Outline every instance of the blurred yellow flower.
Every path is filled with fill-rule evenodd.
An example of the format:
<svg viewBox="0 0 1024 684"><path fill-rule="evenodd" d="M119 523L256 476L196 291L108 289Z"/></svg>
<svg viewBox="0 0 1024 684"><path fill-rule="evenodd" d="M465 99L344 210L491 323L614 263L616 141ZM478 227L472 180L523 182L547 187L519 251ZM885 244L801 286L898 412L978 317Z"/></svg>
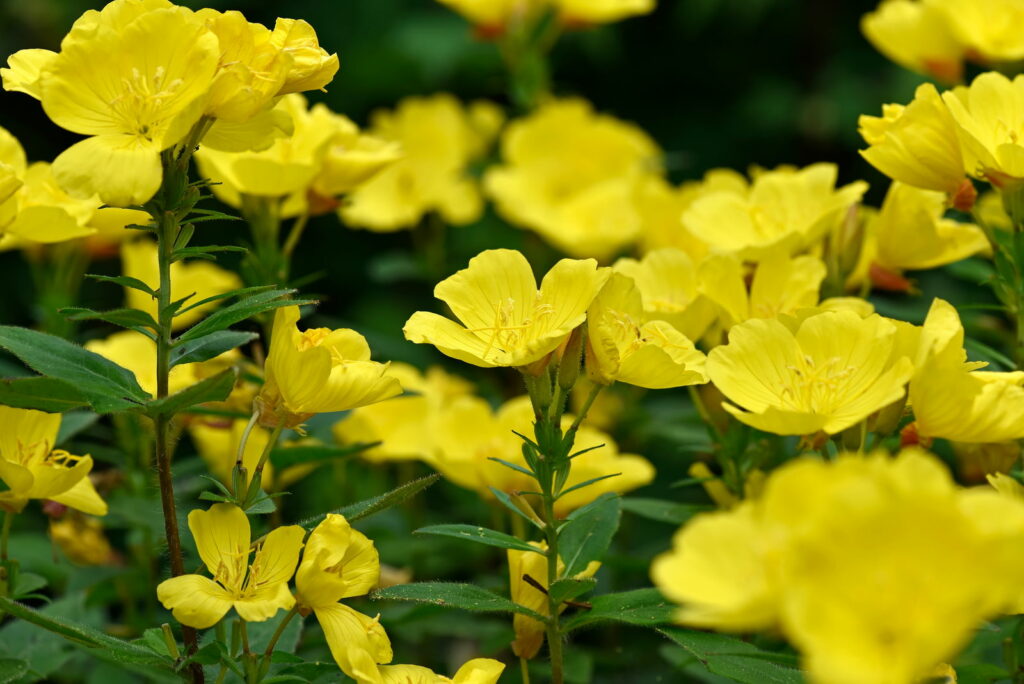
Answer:
<svg viewBox="0 0 1024 684"><path fill-rule="evenodd" d="M343 672L354 677L353 650L367 653L374 663L389 663L393 657L390 642L378 618L371 618L339 602L343 599L364 595L377 586L380 575L379 556L373 542L361 533L352 529L343 515L328 514L309 536L296 576L296 599L301 615L315 613L333 657Z"/></svg>
<svg viewBox="0 0 1024 684"><path fill-rule="evenodd" d="M963 210L969 210L975 198L974 188L966 177L970 166L966 166L958 137L956 122L934 85L925 83L919 86L911 103L905 106L897 104L884 104L882 117L863 115L859 118L859 132L869 147L861 151L861 155L878 170L892 179L918 188L943 192L949 196L951 205Z"/></svg>
<svg viewBox="0 0 1024 684"><path fill-rule="evenodd" d="M946 18L936 2L915 0L885 0L876 10L863 16L861 23L862 32L877 50L893 61L910 70L930 76L951 84L960 82L963 72L963 64L966 48L956 37Z"/></svg>
<svg viewBox="0 0 1024 684"><path fill-rule="evenodd" d="M27 159L23 148L15 136L0 126L0 236L5 232L7 228L16 218L17 204L15 193L23 186L23 179L27 166Z"/></svg>
<svg viewBox="0 0 1024 684"><path fill-rule="evenodd" d="M649 320L645 318L641 293L631 278L617 272L612 274L591 305L587 315L588 329L586 367L591 379L603 384L610 384L616 381L650 389L660 389L706 383L708 379L704 369L706 359L703 353L696 349L693 342L671 325L663 320Z"/></svg>
<svg viewBox="0 0 1024 684"><path fill-rule="evenodd" d="M723 402L723 407L742 422L765 431L786 435L808 435L823 431L831 435L842 431L904 396L905 386L913 371L911 359L901 355L896 343L897 326L875 314L864 318L851 311L825 311L796 322L793 329L776 319L752 319L731 328L728 344L716 347L708 356L707 371L712 381L733 404Z"/></svg>
<svg viewBox="0 0 1024 684"><path fill-rule="evenodd" d="M415 312L402 330L411 342L432 344L448 356L481 367L511 366L522 367L539 360L557 348L586 317L586 311L607 276L606 270L598 268L594 260L560 260L544 277L539 290L530 265L522 254L515 250L497 249L484 251L470 260L469 266L436 285L434 296L446 303L463 325L432 312Z"/></svg>
<svg viewBox="0 0 1024 684"><path fill-rule="evenodd" d="M1024 20L1024 5L1018 0L925 0L925 4L935 8L945 16L945 22L956 38L966 48L973 59L983 62L1008 62L1024 59L1024 40L1018 28Z"/></svg>
<svg viewBox="0 0 1024 684"><path fill-rule="evenodd" d="M539 16L543 10L550 8L556 10L560 21L574 27L587 24L608 23L653 11L657 0L438 0L481 28L485 34L499 34L510 24L522 24Z"/></svg>
<svg viewBox="0 0 1024 684"><path fill-rule="evenodd" d="M300 314L298 306L280 307L275 314L270 349L266 361L265 382L257 398L262 424L272 427L281 424L292 428L315 414L347 410L374 403L400 394L402 390L398 380L388 373L388 364L370 361L371 352L365 338L354 330L319 328L298 331L297 324Z"/></svg>
<svg viewBox="0 0 1024 684"><path fill-rule="evenodd" d="M548 574L548 558L541 553L511 549L507 551L510 577L510 598L515 603L526 607L543 616L549 616L551 612L547 594L523 578L527 576L542 587L550 588L550 581ZM546 628L544 624L533 618L517 613L513 616L513 625L516 639L511 644L513 652L517 657L531 659L535 656L544 642ZM600 561L593 561L581 572L573 576L573 579L585 579L593 577L601 566ZM560 557L557 561L557 576L560 578L565 568L564 561ZM547 553L547 544L543 542L531 542L531 545L543 552ZM560 613L566 609L563 603L559 609Z"/></svg>
<svg viewBox="0 0 1024 684"><path fill-rule="evenodd" d="M398 380L406 394L368 406L355 409L333 427L333 434L340 443L345 444L381 442L377 445L360 453L362 457L372 462L380 462L418 459L430 462L434 459L436 448L436 424L443 410L459 397L469 395L473 390L473 384L434 365L423 373L408 364L393 362L388 371Z"/></svg>
<svg viewBox="0 0 1024 684"><path fill-rule="evenodd" d="M941 437L959 442L978 443L1002 442L1024 437L1024 422L1020 419L1024 408L1024 372L990 372L976 370L987 364L978 362L967 362L964 347L964 331L956 311L947 301L935 299L922 329L919 355L923 357L918 363L910 383L910 403L914 413L918 434L927 437Z"/></svg>
<svg viewBox="0 0 1024 684"><path fill-rule="evenodd" d="M211 296L225 293L242 287L242 280L234 273L205 260L191 262L177 261L170 266L171 290L171 302L190 294L191 298L186 301L182 309ZM159 285L157 244L147 238L125 243L121 250L124 275L138 279L155 290ZM147 312L156 320L158 316L157 300L143 291L126 287L127 306ZM219 305L218 301L207 303L185 312L174 319L172 328L179 330L196 322Z"/></svg>
<svg viewBox="0 0 1024 684"><path fill-rule="evenodd" d="M1024 76L1018 76L1013 81L998 72L988 72L977 76L967 88L944 93L943 98L956 125L967 170L975 176L989 180L999 187L1009 180L1024 178L1024 145L1020 139L1024 134L1024 122L1018 114L1024 106ZM1024 19L1024 4L1021 9Z"/></svg>
<svg viewBox="0 0 1024 684"><path fill-rule="evenodd" d="M897 274L905 270L924 270L946 265L989 250L989 242L984 232L976 225L945 218L945 198L942 193L917 188L894 181L891 185L879 212L866 216L866 232L855 280L867 277L870 268L881 268Z"/></svg>
<svg viewBox="0 0 1024 684"><path fill-rule="evenodd" d="M655 10L656 0L553 0L563 21L570 24L608 23L618 21L633 16L647 14Z"/></svg>
<svg viewBox="0 0 1024 684"><path fill-rule="evenodd" d="M707 245L692 234L684 225L681 218L687 208L704 193L713 191L721 184L728 184L734 181L738 186L736 192L743 193L747 182L741 175L731 170L714 169L706 173L703 181L688 181L675 188L662 177L649 175L641 182L637 195L637 205L641 215L642 224L638 242L642 254L661 248L675 248L685 253L693 260L699 262L708 252Z"/></svg>
<svg viewBox="0 0 1024 684"><path fill-rule="evenodd" d="M819 257L808 255L789 257L783 250L767 254L754 270L748 286L747 272L740 260L732 255L711 255L700 266L700 290L717 307L721 326L727 330L737 324L753 318L775 318L783 314L794 314L799 310L817 306L819 301L820 286L826 275L826 267Z"/></svg>
<svg viewBox="0 0 1024 684"><path fill-rule="evenodd" d="M744 260L758 260L773 251L780 250L796 253L814 245L839 222L848 210L860 200L868 185L861 180L836 189L838 169L834 164L820 163L801 169L786 167L756 173L749 187L742 194L729 189L705 193L694 201L685 212L682 219L687 229L707 244L713 252L732 254Z"/></svg>
<svg viewBox="0 0 1024 684"><path fill-rule="evenodd" d="M606 259L637 239L643 225L638 199L642 181L660 171L660 149L640 128L606 115L595 114L588 102L579 99L551 100L528 116L509 125L502 138L503 165L490 168L485 175L484 183L499 212L513 223L533 230L570 256Z"/></svg>
<svg viewBox="0 0 1024 684"><path fill-rule="evenodd" d="M77 456L55 446L62 415L26 409L18 409L0 405L0 478L9 488L0 493L0 509L14 513L20 512L30 499L51 500L91 515L106 515L108 508L95 489L89 477L93 462L90 456Z"/></svg>
<svg viewBox="0 0 1024 684"><path fill-rule="evenodd" d="M103 532L103 526L97 518L80 515L68 514L61 518L50 521L49 534L51 539L71 561L77 564L89 566L113 564L117 555Z"/></svg>
<svg viewBox="0 0 1024 684"><path fill-rule="evenodd" d="M478 219L483 211L483 202L478 183L470 172L470 165L485 155L503 120L501 110L493 103L478 101L465 107L451 95L439 94L429 97L409 97L400 102L394 111L379 111L373 114L370 135L401 147L402 157L355 189L339 212L342 221L353 227L385 232L415 227L427 213L436 212L444 222L454 225L465 225Z"/></svg>
<svg viewBox="0 0 1024 684"><path fill-rule="evenodd" d="M485 658L478 658L468 661L462 665L452 678L437 674L426 667L415 665L377 665L369 653L358 648L349 648L349 658L353 669L352 676L357 684L497 684L505 666L501 661Z"/></svg>
<svg viewBox="0 0 1024 684"><path fill-rule="evenodd" d="M39 98L47 115L62 128L91 137L77 143L56 157L52 170L60 185L71 195L85 197L98 195L104 203L115 206L139 205L149 200L160 186L162 178L160 152L180 142L202 115L203 101L214 77L219 55L218 40L192 11L165 3L116 0L99 12L86 12L63 39L59 54L35 51L10 61L10 68L3 73L6 88L25 92Z"/></svg>
<svg viewBox="0 0 1024 684"><path fill-rule="evenodd" d="M255 550L255 557L250 565L251 531L248 519L242 509L230 504L214 504L208 511L194 510L188 515L188 523L201 558L212 579L196 574L181 575L161 582L157 589L158 599L182 624L201 629L213 626L233 607L241 618L248 622L260 622L271 618L281 609L289 609L296 603L287 584L294 573L306 531L297 525L279 527L272 530Z"/></svg>
<svg viewBox="0 0 1024 684"><path fill-rule="evenodd" d="M529 435L533 431L534 414L529 397L521 396L506 402L495 412L485 400L471 395L455 400L442 414L436 425L437 456L431 463L443 476L458 485L475 491L485 498L492 498L489 486L507 493L536 490L537 484L532 478L489 459L495 457L523 467L522 440L512 432ZM619 453L617 445L610 435L589 427L585 424L579 428L574 445L576 452L594 448L574 458L571 473L564 489L597 477L619 474L565 495L555 502L554 508L556 515L563 516L607 492L623 493L647 484L654 480L655 471L650 462L637 455ZM573 416L565 416L562 429L568 429Z"/></svg>
<svg viewBox="0 0 1024 684"><path fill-rule="evenodd" d="M304 96L293 94L280 99L273 112L292 120L292 133L275 140L269 148L257 151L224 151L204 146L195 154L201 173L217 183L212 189L219 199L234 207L244 207L246 196L278 198L281 204L277 212L284 217L307 212L322 213L321 205L331 208L335 197L350 191L401 156L398 146L361 133L356 125L345 117L334 113L321 103L309 108Z"/></svg>
<svg viewBox="0 0 1024 684"><path fill-rule="evenodd" d="M621 258L614 263L613 270L632 279L641 295L645 320L662 320L670 324L691 340L698 340L714 320L716 312L712 301L701 293L697 266L688 254L682 250L670 246L649 251L639 261L631 258Z"/></svg>
<svg viewBox="0 0 1024 684"><path fill-rule="evenodd" d="M673 550L655 560L651 571L655 583L670 599L683 605L676 619L685 624L728 631L748 631L777 627L801 651L810 682L915 684L957 653L981 622L1005 609L1019 592L1018 578L1024 566L1020 544L1024 530L1024 504L992 491L957 488L939 460L913 448L891 459L887 454L841 455L832 463L806 457L788 463L769 476L762 496L731 511L701 515L677 532ZM991 568L979 576L977 567Z"/></svg>
<svg viewBox="0 0 1024 684"><path fill-rule="evenodd" d="M550 0L437 0L442 4L447 6L462 15L469 21L492 33L499 33L508 23L520 23L536 16L538 12L549 4Z"/></svg>

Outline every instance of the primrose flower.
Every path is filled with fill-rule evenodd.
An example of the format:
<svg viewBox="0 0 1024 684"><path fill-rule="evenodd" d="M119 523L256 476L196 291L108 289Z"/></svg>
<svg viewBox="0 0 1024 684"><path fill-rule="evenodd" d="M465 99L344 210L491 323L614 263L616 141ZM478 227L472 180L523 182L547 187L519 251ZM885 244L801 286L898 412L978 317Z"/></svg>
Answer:
<svg viewBox="0 0 1024 684"><path fill-rule="evenodd" d="M414 665L377 665L369 653L358 648L349 648L349 657L353 669L352 678L359 684L497 684L506 665L498 661L486 658L478 658L468 661L462 665L452 678L437 674L425 667Z"/></svg>
<svg viewBox="0 0 1024 684"><path fill-rule="evenodd" d="M752 318L775 318L783 314L794 314L799 310L817 306L819 302L820 286L826 275L826 267L819 257L808 255L790 257L783 251L768 254L755 268L748 290L746 272L740 260L730 255L712 255L700 265L700 290L719 310L719 320L725 329Z"/></svg>
<svg viewBox="0 0 1024 684"><path fill-rule="evenodd" d="M1024 533L1024 503L991 490L957 488L940 460L915 448L893 457L877 452L867 456L843 454L829 463L808 456L791 461L769 475L762 495L732 510L697 516L676 534L672 551L656 559L651 569L654 582L665 595L682 606L676 620L687 625L733 632L777 628L800 650L810 682L836 684L867 682L914 684L957 654L983 620L1003 612L1017 597L1024 556L1019 549ZM990 570L979 577L979 563Z"/></svg>
<svg viewBox="0 0 1024 684"><path fill-rule="evenodd" d="M108 508L96 491L89 477L93 462L90 456L78 456L61 449L54 449L61 421L61 414L51 414L38 411L0 406L0 478L9 489L0 493L0 508L11 513L19 513L31 499L51 500L91 515L106 515Z"/></svg>
<svg viewBox="0 0 1024 684"><path fill-rule="evenodd" d="M275 314L270 349L266 362L265 382L257 399L263 424L271 427L281 424L292 428L315 414L347 410L377 402L400 394L402 390L398 380L388 373L388 364L370 361L370 348L364 337L353 330L320 328L298 331L297 324L300 315L298 306L280 307Z"/></svg>
<svg viewBox="0 0 1024 684"><path fill-rule="evenodd" d="M435 457L435 427L443 410L458 398L472 393L474 387L471 383L436 366L423 373L408 364L393 362L390 367L390 373L399 380L406 394L353 410L333 427L333 434L341 444L364 443L380 443L360 453L364 459L374 462L409 460L419 459L430 463Z"/></svg>
<svg viewBox="0 0 1024 684"><path fill-rule="evenodd" d="M956 37L943 12L935 2L915 0L886 0L874 11L862 16L861 31L877 50L894 62L912 71L931 76L948 83L959 83L962 77L966 48Z"/></svg>
<svg viewBox="0 0 1024 684"><path fill-rule="evenodd" d="M528 434L533 431L534 415L529 396L522 396L509 400L496 411L483 399L473 396L457 398L442 414L436 424L437 453L435 458L428 462L449 481L475 491L487 500L493 497L490 487L511 494L521 491L534 491L537 483L531 478L490 459L495 457L525 468L526 464L522 454L522 439L513 433ZM617 445L610 435L590 427L586 423L578 429L574 445L577 452L585 452L575 457L565 489L592 479L613 474L617 475L565 494L554 503L555 515L563 516L608 492L624 493L650 483L654 479L655 469L647 459L636 455L619 453ZM572 421L572 416L564 416L562 428L567 431Z"/></svg>
<svg viewBox="0 0 1024 684"><path fill-rule="evenodd" d="M205 260L199 260L192 262L176 261L171 266L171 301L189 294L193 295L182 308L212 296L225 293L242 287L242 281L236 274ZM157 244L151 240L141 239L123 244L121 251L124 275L138 279L155 290L159 284ZM156 298L135 288L126 288L127 306L148 312L156 321L158 314ZM173 326L176 331L195 323L217 306L218 301L207 303L185 312L174 319Z"/></svg>
<svg viewBox="0 0 1024 684"><path fill-rule="evenodd" d="M639 128L606 115L595 114L588 102L577 99L549 101L530 115L509 125L502 138L504 165L489 168L484 179L486 190L496 203L497 210L511 222L535 231L559 249L572 256L606 259L639 237L643 220L638 201L641 183L660 170L660 152L654 142Z"/></svg>
<svg viewBox="0 0 1024 684"><path fill-rule="evenodd" d="M1024 39L1017 28L1024 22L1024 6L1017 0L929 0L923 4L933 6L944 15L946 24L960 43L964 45L973 59L983 62L1007 62L1024 59Z"/></svg>
<svg viewBox="0 0 1024 684"><path fill-rule="evenodd" d="M884 104L882 117L863 115L859 118L859 132L869 147L859 152L871 165L892 179L918 188L946 193L951 205L963 210L969 210L977 194L966 176L970 166L966 166L957 131L957 125L947 105L932 84L922 84L917 89L913 100L909 105Z"/></svg>
<svg viewBox="0 0 1024 684"><path fill-rule="evenodd" d="M707 372L712 381L732 403L722 403L724 408L742 422L764 431L787 435L808 435L822 431L834 435L906 395L905 386L913 371L911 359L899 355L896 325L875 314L864 318L851 311L825 311L795 322L793 329L777 319L752 319L731 328L728 344L717 347L708 355Z"/></svg>
<svg viewBox="0 0 1024 684"><path fill-rule="evenodd" d="M693 259L684 251L673 247L665 247L647 252L641 260L622 258L616 261L612 267L614 271L632 279L641 295L643 313L646 320L661 320L667 322L691 340L698 340L711 324L716 314L712 301L701 293L698 271Z"/></svg>
<svg viewBox="0 0 1024 684"><path fill-rule="evenodd" d="M924 356L918 363L910 385L909 395L919 435L927 437L941 437L959 442L976 443L990 443L1014 440L1024 437L1024 421L1021 417L1024 406L1024 372L993 372L976 370L987 365L979 362L967 362L964 348L964 330L955 308L943 300L934 299L922 329L919 355Z"/></svg>
<svg viewBox="0 0 1024 684"><path fill-rule="evenodd" d="M97 518L81 515L66 515L58 520L51 520L49 527L49 535L54 544L74 563L85 566L95 566L113 564L116 554L103 531L103 526Z"/></svg>
<svg viewBox="0 0 1024 684"><path fill-rule="evenodd" d="M350 676L355 677L352 651L363 651L377 664L389 663L393 657L390 642L378 618L370 618L339 602L343 599L364 595L377 586L380 576L379 556L372 541L361 533L352 529L343 515L329 514L309 535L296 576L296 599L301 615L315 614L324 634L333 657L341 669Z"/></svg>
<svg viewBox="0 0 1024 684"><path fill-rule="evenodd" d="M202 104L217 69L219 51L217 39L191 10L168 3L116 0L98 12L86 12L63 39L59 53L35 50L13 56L3 74L5 89L25 92L40 100L47 115L60 127L89 137L58 155L52 170L60 185L72 196L90 197L97 194L104 203L115 206L139 205L149 200L162 182L160 152L179 143L202 115Z"/></svg>
<svg viewBox="0 0 1024 684"><path fill-rule="evenodd" d="M288 587L288 583L295 571L306 530L297 525L279 527L271 531L264 542L257 547L251 565L249 559L252 552L250 524L244 512L233 504L214 504L208 511L194 510L188 515L188 523L201 558L212 579L196 574L183 575L163 581L157 588L158 599L180 623L199 629L214 626L233 606L241 618L248 622L260 622L271 618L281 609L290 609L296 602Z"/></svg>
<svg viewBox="0 0 1024 684"><path fill-rule="evenodd" d="M960 222L944 217L946 201L942 193L917 188L893 181L879 212L869 214L866 220L866 237L862 251L858 270L880 269L897 274L905 270L923 270L946 265L989 250L989 242L984 232L974 224Z"/></svg>
<svg viewBox="0 0 1024 684"><path fill-rule="evenodd" d="M563 21L571 25L608 23L618 21L633 16L647 14L655 10L656 0L553 0Z"/></svg>
<svg viewBox="0 0 1024 684"><path fill-rule="evenodd" d="M974 79L968 88L944 93L943 98L955 122L967 170L978 177L987 179L997 186L1002 186L1006 181L1024 179L1024 121L1019 113L1024 105L1024 75L1011 80L998 72L987 72Z"/></svg>
<svg viewBox="0 0 1024 684"><path fill-rule="evenodd" d="M449 225L465 225L477 220L483 212L483 202L478 183L470 172L470 166L486 154L503 121L503 115L496 105L481 100L465 107L451 95L439 94L429 97L409 97L400 102L394 111L377 111L372 118L369 133L376 138L401 148L401 157L352 192L339 212L340 219L349 226L383 232L414 228L429 212L435 212Z"/></svg>
<svg viewBox="0 0 1024 684"><path fill-rule="evenodd" d="M817 243L863 195L867 188L866 182L858 181L837 189L835 185L838 171L834 164L820 163L801 169L786 167L758 173L744 193L727 190L705 194L694 201L682 216L683 224L699 239L708 244L712 252L732 254L744 260L757 260L774 251L799 252Z"/></svg>
<svg viewBox="0 0 1024 684"><path fill-rule="evenodd" d="M617 381L651 389L657 389L707 383L708 378L704 371L705 357L688 338L667 322L659 320L645 320L641 294L631 278L614 272L592 303L587 316L588 327L587 370L592 379L605 385Z"/></svg>
<svg viewBox="0 0 1024 684"><path fill-rule="evenodd" d="M507 551L510 577L510 597L513 602L526 607L544 616L550 616L550 610L547 594L523 578L528 576L543 588L551 587L548 575L547 557L541 553L511 549ZM520 658L531 659L536 655L543 643L546 629L544 624L531 617L517 613L513 618L513 625L516 637L512 644L513 653ZM573 576L573 579L587 579L593 577L601 566L600 561L592 561L584 570ZM547 545L543 542L531 542L531 545L546 553ZM558 576L564 571L564 562L560 557L557 562ZM559 614L566 609L564 602L559 608Z"/></svg>
<svg viewBox="0 0 1024 684"><path fill-rule="evenodd" d="M515 250L498 249L485 251L470 260L469 266L437 284L433 295L447 304L463 325L431 312L415 312L402 331L411 342L432 344L446 355L480 367L522 367L539 360L557 348L585 319L587 309L606 278L606 270L598 268L594 260L560 260L544 277L539 290L530 265L522 254Z"/></svg>
<svg viewBox="0 0 1024 684"><path fill-rule="evenodd" d="M685 228L681 218L687 208L705 192L709 192L722 180L735 178L738 182L738 192L743 193L747 181L733 170L713 169L707 173L703 181L688 181L675 188L662 177L650 175L640 185L637 197L638 207L642 220L641 232L638 239L638 246L641 254L663 248L672 248L681 250L697 263L708 254L708 246Z"/></svg>

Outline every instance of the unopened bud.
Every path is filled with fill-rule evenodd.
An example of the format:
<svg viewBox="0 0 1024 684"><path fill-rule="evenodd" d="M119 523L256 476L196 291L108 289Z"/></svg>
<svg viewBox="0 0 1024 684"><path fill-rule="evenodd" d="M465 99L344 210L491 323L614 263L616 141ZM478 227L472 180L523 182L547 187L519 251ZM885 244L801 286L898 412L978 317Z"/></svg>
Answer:
<svg viewBox="0 0 1024 684"><path fill-rule="evenodd" d="M566 343L558 370L558 385L564 391L569 392L575 384L579 374L582 362L584 341L583 326L578 326L571 334Z"/></svg>

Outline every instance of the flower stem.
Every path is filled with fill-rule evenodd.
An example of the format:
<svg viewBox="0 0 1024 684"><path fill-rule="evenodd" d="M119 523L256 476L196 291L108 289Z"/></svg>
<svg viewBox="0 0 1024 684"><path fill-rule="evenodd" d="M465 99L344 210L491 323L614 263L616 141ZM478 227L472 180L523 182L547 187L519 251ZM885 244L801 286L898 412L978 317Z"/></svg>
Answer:
<svg viewBox="0 0 1024 684"><path fill-rule="evenodd" d="M520 657L519 660L520 663L521 679L522 684L530 684L530 677L528 665L528 660L524 658Z"/></svg>
<svg viewBox="0 0 1024 684"><path fill-rule="evenodd" d="M8 561L8 544L10 532L15 514L5 510L4 515L2 530L0 533L0 561Z"/></svg>
<svg viewBox="0 0 1024 684"><path fill-rule="evenodd" d="M265 651L264 658L267 659L271 658L275 647L290 622L298 613L298 607L293 607L285 616L273 634Z"/></svg>
<svg viewBox="0 0 1024 684"><path fill-rule="evenodd" d="M286 281L290 271L290 265L291 259L303 233L309 219L309 212L306 211L296 218L292 224L291 228L282 249L282 269L285 271L283 275L283 280Z"/></svg>
<svg viewBox="0 0 1024 684"><path fill-rule="evenodd" d="M559 603L553 599L549 592L548 597L549 619L547 627L547 636L549 655L552 673L552 684L563 684L564 677L563 668L562 635L559 622ZM547 545L547 571L549 589L558 578L558 542L557 523L553 509L554 497L549 487L545 487L543 506L543 515Z"/></svg>

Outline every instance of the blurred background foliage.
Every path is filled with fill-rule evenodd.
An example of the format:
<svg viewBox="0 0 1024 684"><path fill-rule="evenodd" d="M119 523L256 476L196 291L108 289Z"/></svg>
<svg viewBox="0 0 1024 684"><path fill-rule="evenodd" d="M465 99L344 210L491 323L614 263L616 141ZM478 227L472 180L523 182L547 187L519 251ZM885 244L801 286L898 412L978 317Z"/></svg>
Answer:
<svg viewBox="0 0 1024 684"><path fill-rule="evenodd" d="M909 101L920 78L883 59L859 34L859 17L876 5L875 0L662 0L653 14L564 36L551 54L555 93L589 98L598 110L641 125L662 146L673 182L699 178L709 168L838 162L841 184L863 177L873 185L867 201L878 206L887 184L858 155L857 115L878 112L883 102ZM249 20L272 25L277 15L307 19L317 30L321 45L340 54L341 70L328 92L309 95L365 126L373 109L394 106L402 97L447 91L466 101L483 97L507 106L505 71L494 45L477 39L464 19L431 0L209 0L181 5L242 10ZM477 224L448 230L442 262L429 266L420 232L375 233L348 229L332 214L313 219L298 250L293 271L322 302L312 319L318 325L354 327L368 337L376 358L442 365L465 376L474 369L445 360L432 347L414 345L403 340L401 326L414 310L432 308L432 283L461 267L480 249L505 246L523 249L540 273L559 256L532 234L506 225L489 210ZM383 563L410 571L412 579L470 581L505 592L508 579L504 554L488 547L411 535L413 529L434 522L491 523L495 512L475 495L443 481L412 502L358 526L377 542ZM117 631L152 610L150 626L166 619L151 596L139 603L124 598L149 592L156 583L117 567L79 569L55 558L39 515L33 531L27 514L11 545L26 570L48 576L54 586L74 593L51 610ZM423 606L373 604L361 608L380 612L395 645L396 662L420 663L447 673L476 653L510 661L504 682L519 680L507 646L512 638L510 619ZM658 467L658 479L636 495L704 504L706 495L697 487L673 487L708 439L684 391L663 391L630 406L614 433L622 451L643 454ZM728 681L704 672L686 653L649 630L616 627L575 634L568 652L572 682ZM428 471L421 463L374 465L353 461L334 464L294 485L284 504L284 520L290 521L374 495ZM53 49L77 16L100 3L83 0L3 0L0 4L0 53L38 46ZM13 623L0 630L0 653L20 653L54 681L130 681L108 665L91 661L59 640L28 625ZM599 575L600 592L649 586L649 559L667 548L675 526L626 514L611 555ZM0 91L0 122L21 140L32 160L49 160L77 138L47 121L34 99ZM876 298L880 311L919 322L933 294L958 302L984 302L990 295L970 282L977 274L961 264L959 280L937 271L917 284L929 296ZM23 253L0 253L0 321L31 326L39 318L38 301ZM133 548L138 534L160 540L162 523L156 498L113 499L106 523L116 548ZM184 440L175 463L185 512L196 505L202 464ZM109 447L111 426L96 422L74 436L77 447L114 466L121 456ZM473 376L483 394L496 402L523 392L516 373L491 370ZM204 223L196 242L225 244L245 240L244 224ZM81 305L102 309L120 305L118 289L90 282L82 285ZM311 626L304 641L307 656L330 660L321 636ZM339 415L324 415L311 422L310 433L330 441L330 427ZM110 328L91 325L78 330L78 341L109 335ZM92 272L118 273L117 258L93 264Z"/></svg>

